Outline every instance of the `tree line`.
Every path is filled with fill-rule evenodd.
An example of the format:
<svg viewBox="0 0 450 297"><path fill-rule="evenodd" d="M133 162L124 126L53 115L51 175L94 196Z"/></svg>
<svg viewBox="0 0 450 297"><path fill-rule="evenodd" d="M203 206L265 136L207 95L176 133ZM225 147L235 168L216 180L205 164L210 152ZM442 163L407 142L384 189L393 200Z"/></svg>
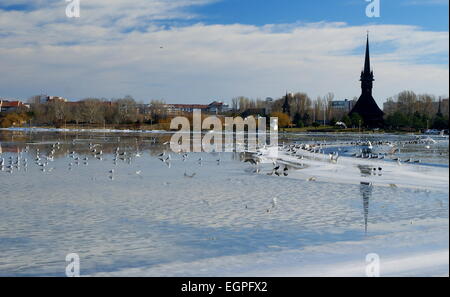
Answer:
<svg viewBox="0 0 450 297"><path fill-rule="evenodd" d="M65 102L61 100L41 101L42 96L33 96L27 101L32 108L19 110L13 114L0 114L0 126L5 127L22 125L26 122L33 125L46 125L60 127L68 124L97 126L102 125L115 125L120 126L127 125L158 124L167 126L173 116L167 109L164 101L153 100L148 104L139 103L131 96L110 100L97 98L88 98L75 102ZM345 123L348 128L365 126L363 120L358 114L348 115L349 110L332 108L332 103L335 97L333 92L313 99L303 92L288 94L277 99L253 99L243 96L232 98L231 110L223 116L273 116L278 117L280 127L304 127L326 125L334 125L339 121ZM396 130L420 130L429 128L448 129L448 99L441 104L441 113L438 112L436 96L425 94L416 94L410 91L404 91L388 99L384 107L386 128ZM289 114L283 113L283 105L287 97L289 105Z"/></svg>
<svg viewBox="0 0 450 297"><path fill-rule="evenodd" d="M448 98L445 100L437 99L436 96L425 94L416 94L411 91L404 91L393 97L387 99L385 111L385 125L391 129L400 130L413 130L436 129L442 130L444 129L448 129L449 123L449 113Z"/></svg>
<svg viewBox="0 0 450 297"><path fill-rule="evenodd" d="M277 116L281 127L296 127L300 128L310 126L330 125L334 126L337 122L341 122L350 128L364 127L364 122L362 117L356 113L349 116L349 110L333 108L331 104L334 99L334 93L329 93L324 96L312 99L305 93L300 92L292 94L288 94L288 102L290 106L290 114L283 114L283 105L287 96L281 97L270 103L258 99L254 100L244 97L237 97L233 99L233 109L242 114L249 108L260 108L264 107L270 110L269 115ZM388 99L384 106L385 118L385 129L418 131L431 128L436 129L448 129L449 121L449 114L448 99L442 100L440 114L438 108L438 100L436 96L428 94L416 94L411 91L403 91L398 94ZM356 102L358 98L354 97L352 102Z"/></svg>

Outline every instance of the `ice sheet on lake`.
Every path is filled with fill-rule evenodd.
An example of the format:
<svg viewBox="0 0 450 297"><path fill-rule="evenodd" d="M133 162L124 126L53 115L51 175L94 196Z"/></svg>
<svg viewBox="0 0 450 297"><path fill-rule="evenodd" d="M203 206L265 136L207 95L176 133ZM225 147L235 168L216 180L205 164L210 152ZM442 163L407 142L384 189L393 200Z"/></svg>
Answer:
<svg viewBox="0 0 450 297"><path fill-rule="evenodd" d="M448 167L422 166L423 165L401 163L400 165L395 162L388 162L383 160L363 159L344 157L340 157L336 163L331 162L328 155L320 154L316 154L306 151L300 152L305 158L301 160L296 156L289 155L282 151L271 148L263 151L262 161L267 163L276 162L283 162L287 164L296 165L302 164L307 166L307 170L297 170L293 176L302 178L306 180L311 178L325 182L336 183L347 183L351 184L370 183L377 186L401 187L422 189L445 192L449 193L449 172ZM363 172L365 168L367 172Z"/></svg>
<svg viewBox="0 0 450 297"><path fill-rule="evenodd" d="M108 136L86 133L82 135L8 132L1 132L0 137L5 149L2 155L6 162L15 162L19 150L22 160L28 158L28 167L0 173L2 185L0 199L0 275L64 275L66 254L76 252L81 256L81 275L169 276L195 276L338 275L363 276L366 266L365 255L376 252L381 258L381 274L427 276L448 274L448 180L448 168L407 164L399 166L395 162L356 159L341 157L335 165L321 155L305 155L304 161L275 150L265 156L266 163L255 165L241 162L240 154L190 154L185 161L181 155L172 154L170 162L161 162L157 156L168 148L161 145L168 140L162 139L154 144L148 137L132 135ZM289 169L288 176L269 175L274 157L278 163L294 164L307 163L298 169ZM48 164L54 170L43 172L34 161L38 149L42 158L55 148L55 159ZM383 167L382 176L363 173L358 166ZM90 143L97 144L104 154L98 159L93 155ZM120 145L120 152L127 152L127 157L114 163L114 153ZM335 139L348 138L352 136L320 135ZM292 143L298 136L312 142L311 135L293 136ZM89 157L89 164L83 164L84 157ZM76 166L73 152L80 161ZM109 173L114 168L114 179ZM314 176L316 181L307 181Z"/></svg>

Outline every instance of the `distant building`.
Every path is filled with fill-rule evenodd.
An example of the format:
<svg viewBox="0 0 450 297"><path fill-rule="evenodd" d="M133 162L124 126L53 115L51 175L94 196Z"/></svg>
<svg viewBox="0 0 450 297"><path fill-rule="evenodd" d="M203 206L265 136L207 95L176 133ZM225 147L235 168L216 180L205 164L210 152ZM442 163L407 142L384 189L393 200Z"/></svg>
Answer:
<svg viewBox="0 0 450 297"><path fill-rule="evenodd" d="M214 101L208 105L208 112L212 113L217 114L223 113L231 111L231 107L230 109L229 105L225 104L222 102Z"/></svg>
<svg viewBox="0 0 450 297"><path fill-rule="evenodd" d="M268 96L265 100L265 114L268 115L272 113L272 110L273 104L275 100L273 98L269 97Z"/></svg>
<svg viewBox="0 0 450 297"><path fill-rule="evenodd" d="M0 99L0 112L15 112L22 108L23 109L24 108L28 109L29 107L29 105L22 103L24 102L18 101L11 101Z"/></svg>
<svg viewBox="0 0 450 297"><path fill-rule="evenodd" d="M243 112L242 112L241 116L244 118L246 118L250 116L255 116L256 118L261 117L265 117L266 115L266 109L264 108L250 108L248 109L247 109Z"/></svg>
<svg viewBox="0 0 450 297"><path fill-rule="evenodd" d="M364 70L361 73L361 77L360 77L362 93L359 99L356 103L349 115L357 113L362 117L365 125L374 128L382 126L384 122L383 118L384 114L378 106L372 95L374 76L370 63L369 44L369 36L367 36Z"/></svg>
<svg viewBox="0 0 450 297"><path fill-rule="evenodd" d="M170 115L177 115L185 113L191 113L196 109L198 109L202 111L207 111L208 109L208 105L192 104L167 104L163 106L165 109L167 114Z"/></svg>
<svg viewBox="0 0 450 297"><path fill-rule="evenodd" d="M186 113L191 113L195 110L199 110L204 113L208 113L219 114L225 113L231 111L230 106L222 102L214 101L208 105L202 104L168 104L162 105L168 115L178 115Z"/></svg>
<svg viewBox="0 0 450 297"><path fill-rule="evenodd" d="M58 96L45 96L45 102L66 102L69 101L65 98Z"/></svg>
<svg viewBox="0 0 450 297"><path fill-rule="evenodd" d="M345 99L345 100L336 101L332 101L331 103L331 107L333 110L334 111L343 111L350 112L354 106L355 102L354 100Z"/></svg>

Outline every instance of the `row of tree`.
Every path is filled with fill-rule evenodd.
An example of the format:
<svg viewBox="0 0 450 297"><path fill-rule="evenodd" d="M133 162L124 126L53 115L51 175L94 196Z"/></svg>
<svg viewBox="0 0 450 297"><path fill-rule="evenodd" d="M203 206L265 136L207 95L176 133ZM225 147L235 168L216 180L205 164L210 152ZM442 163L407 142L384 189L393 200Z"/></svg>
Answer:
<svg viewBox="0 0 450 297"><path fill-rule="evenodd" d="M335 97L333 93L329 93L322 97L320 96L315 99L311 99L306 93L300 92L292 93L275 100L270 100L252 99L245 97L237 97L232 99L232 107L234 114L238 115L240 114L249 115L245 112L249 110L254 110L260 114L263 108L265 111L265 115L271 115L283 113L283 106L287 97L290 111L289 112L289 122L288 126L293 126L300 127L317 125L319 123L328 123L335 119L341 119L344 115L348 114L348 111L336 110L331 107L331 103Z"/></svg>
<svg viewBox="0 0 450 297"><path fill-rule="evenodd" d="M449 123L449 112L448 99L443 100L439 99L432 95L426 94L416 94L411 91L404 91L393 97L389 98L385 104L384 113L385 111L385 125L389 128L398 130L401 129L408 130L440 129L448 129Z"/></svg>
<svg viewBox="0 0 450 297"><path fill-rule="evenodd" d="M61 126L67 124L87 124L91 125L106 124L112 125L141 123L145 121L147 117L139 111L139 106L131 96L109 101L104 99L89 98L76 102L65 102L61 100L54 100L44 103L36 102L32 103L30 112L34 124L43 125L50 125Z"/></svg>
<svg viewBox="0 0 450 297"><path fill-rule="evenodd" d="M253 100L243 97L238 97L233 100L233 109L242 113L246 108L258 108L265 107L271 113L283 118L279 125L283 127L293 126L297 127L314 126L325 124L334 125L338 122L343 122L348 127L364 127L364 122L362 117L357 114L349 115L350 110L333 108L331 103L334 99L334 93L329 93L322 97L318 97L314 100L309 97L306 93L296 93L287 95L290 108L290 112L287 117L281 116L286 97L282 97L274 101L270 101ZM389 129L418 130L422 130L430 128L439 129L448 129L449 114L448 99L440 101L435 96L427 94L416 94L411 91L404 91L393 97L390 97L384 105L385 119L385 128ZM354 104L358 98L353 98Z"/></svg>
<svg viewBox="0 0 450 297"><path fill-rule="evenodd" d="M0 113L0 128L7 128L15 126L21 126L30 120L30 117L28 113L24 112L16 112L12 113Z"/></svg>
<svg viewBox="0 0 450 297"><path fill-rule="evenodd" d="M130 96L112 100L89 98L76 102L65 102L61 100L54 100L41 102L41 96L34 96L29 99L31 109L17 112L18 118L3 116L3 126L23 123L24 120L31 121L33 125L45 125L62 126L68 124L107 125L133 125L145 123L152 124L167 124L173 116L168 110L165 101L153 101L149 104L138 103ZM278 116L281 127L296 127L317 126L323 124L333 125L339 121L345 123L347 127L364 127L364 121L358 114L348 115L349 110L332 108L333 92L312 100L306 93L299 92L287 95L289 106L289 114L283 114L283 105L287 97L283 96L275 100L252 99L245 97L237 97L232 99L232 110L224 115L229 116L241 116L245 117L251 115ZM394 129L410 129L417 130L429 128L444 129L448 128L448 99L443 101L439 113L437 100L435 96L424 94L417 95L410 91L404 91L393 97L389 98L384 107L386 127Z"/></svg>

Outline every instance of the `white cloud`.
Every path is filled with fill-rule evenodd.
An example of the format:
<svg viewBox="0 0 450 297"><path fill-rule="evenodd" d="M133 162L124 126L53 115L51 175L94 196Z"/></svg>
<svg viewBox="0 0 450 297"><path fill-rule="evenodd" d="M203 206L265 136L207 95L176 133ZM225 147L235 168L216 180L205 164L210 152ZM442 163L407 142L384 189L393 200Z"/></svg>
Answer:
<svg viewBox="0 0 450 297"><path fill-rule="evenodd" d="M254 97L279 96L287 90L307 92L313 97L332 91L340 98L358 96L360 92L358 78L362 66L366 29L371 31L373 63L376 79L374 93L379 102L404 89L448 95L448 32L429 32L413 26L391 25L351 26L344 23L322 23L255 26L245 25L207 25L199 23L187 26L162 27L156 20L190 19L196 17L185 8L210 2L206 0L174 0L136 1L112 0L108 1L92 0L82 2L81 19L66 19L64 12L65 3L61 1L29 11L0 11L0 67L6 75L0 81L1 96L18 96L25 97L42 92L78 99L88 96L115 97L130 94L143 101L161 97L172 102L207 102L213 99L229 100L232 96L243 95ZM445 64L428 62L431 57L446 60Z"/></svg>

